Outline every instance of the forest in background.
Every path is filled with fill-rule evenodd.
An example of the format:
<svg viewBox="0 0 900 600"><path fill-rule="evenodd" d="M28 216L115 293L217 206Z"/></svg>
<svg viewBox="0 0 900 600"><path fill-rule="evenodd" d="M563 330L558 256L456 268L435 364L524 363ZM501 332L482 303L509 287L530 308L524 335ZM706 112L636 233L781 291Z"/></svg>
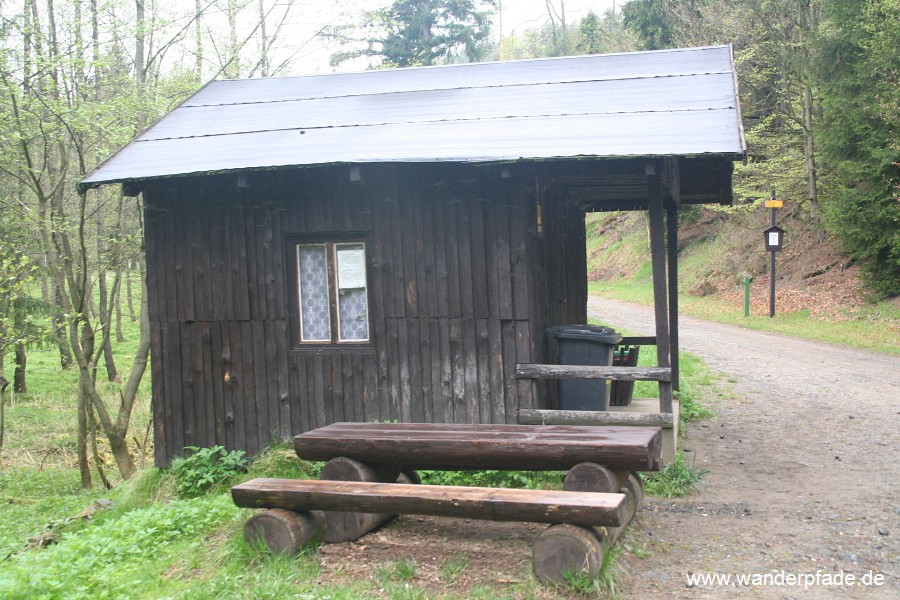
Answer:
<svg viewBox="0 0 900 600"><path fill-rule="evenodd" d="M143 292L143 263L141 201L111 186L78 194L74 182L210 79L291 75L295 59L311 44L330 49L333 67L387 68L482 60L501 60L730 43L734 45L749 157L735 172L735 203L753 207L774 193L798 205L810 227L836 242L863 270L874 297L900 294L900 213L897 121L900 102L900 3L896 0L631 0L613 11L568 20L564 0L548 0L545 24L502 39L493 32L503 6L492 0L397 0L378 9L346 14L320 30L314 40L297 40L290 23L305 11L321 10L322 5L270 0L196 0L192 3L133 0L8 0L0 4L0 276L0 388L6 387L3 356L13 356L12 389L27 392L27 352L37 346L57 348L60 368L77 372L71 416L78 422L77 456L83 486L91 486L95 477L110 486L97 446L108 448L121 476L127 479L137 470L129 444L132 414L148 361L149 343ZM126 350L127 364L117 364L112 346L123 343L122 318L139 322L140 338ZM0 450L2 454L4 402L0 402Z"/></svg>

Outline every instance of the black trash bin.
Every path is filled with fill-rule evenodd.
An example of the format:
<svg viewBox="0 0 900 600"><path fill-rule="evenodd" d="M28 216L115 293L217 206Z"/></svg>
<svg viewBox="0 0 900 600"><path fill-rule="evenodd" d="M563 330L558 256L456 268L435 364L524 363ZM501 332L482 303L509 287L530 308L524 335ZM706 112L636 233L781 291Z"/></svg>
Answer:
<svg viewBox="0 0 900 600"><path fill-rule="evenodd" d="M558 364L563 365L579 365L608 366L612 364L614 347L622 340L622 336L613 329L595 325L565 325L548 328L547 332L549 336L557 341L558 351ZM559 405L560 410L583 410L598 411L607 410L609 402L610 388L609 381L601 379L560 379L558 383Z"/></svg>

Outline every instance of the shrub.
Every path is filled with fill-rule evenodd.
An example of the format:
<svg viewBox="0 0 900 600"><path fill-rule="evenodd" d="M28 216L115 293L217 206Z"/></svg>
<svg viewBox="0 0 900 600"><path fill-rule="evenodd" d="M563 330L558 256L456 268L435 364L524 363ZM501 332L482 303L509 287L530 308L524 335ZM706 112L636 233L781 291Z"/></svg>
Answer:
<svg viewBox="0 0 900 600"><path fill-rule="evenodd" d="M233 476L246 471L248 463L244 451L227 451L220 445L207 448L200 448L193 446L189 446L184 449L190 453L183 457L179 457L173 460L170 472L175 476L177 491L182 497L194 497L204 494L216 485L224 482Z"/></svg>

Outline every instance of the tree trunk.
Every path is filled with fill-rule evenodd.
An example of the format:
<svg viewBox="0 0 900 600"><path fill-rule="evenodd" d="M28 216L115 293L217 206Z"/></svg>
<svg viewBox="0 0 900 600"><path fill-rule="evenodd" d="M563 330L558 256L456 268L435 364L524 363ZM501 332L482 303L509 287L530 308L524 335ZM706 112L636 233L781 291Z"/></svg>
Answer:
<svg viewBox="0 0 900 600"><path fill-rule="evenodd" d="M88 401L86 390L84 390L83 385L79 385L79 389L77 409L78 428L77 443L77 451L78 463L82 487L87 489L92 487L92 478L88 456L88 428L87 405Z"/></svg>
<svg viewBox="0 0 900 600"><path fill-rule="evenodd" d="M227 13L229 28L229 50L227 66L225 73L226 78L231 79L235 79L239 78L241 69L237 36L237 21L238 5L237 0L229 0Z"/></svg>
<svg viewBox="0 0 900 600"><path fill-rule="evenodd" d="M106 475L105 464L100 455L97 442L97 432L98 424L93 411L89 411L90 431L90 437L91 449L96 469L98 474L105 489L109 490L113 487Z"/></svg>
<svg viewBox="0 0 900 600"><path fill-rule="evenodd" d="M258 4L259 12L260 40L260 57L261 77L269 77L268 52L268 43L266 28L266 15L263 0L259 0Z"/></svg>
<svg viewBox="0 0 900 600"><path fill-rule="evenodd" d="M102 335L103 353L108 381L113 382L120 381L117 371L111 347L111 330L109 314L110 301L107 277L107 260L105 222L105 212L103 203L99 201L96 213L97 241L97 260L99 295L99 312L98 316L100 323Z"/></svg>
<svg viewBox="0 0 900 600"><path fill-rule="evenodd" d="M810 215L814 220L818 218L817 170L815 159L815 152L813 128L813 108L811 87L808 84L804 86L804 95L803 114L804 118L805 150L806 165L808 188L808 198L810 206Z"/></svg>
<svg viewBox="0 0 900 600"><path fill-rule="evenodd" d="M4 445L5 435L5 406L6 396L5 392L9 382L0 374L0 456L1 458ZM2 364L4 354L0 353L0 364Z"/></svg>
<svg viewBox="0 0 900 600"><path fill-rule="evenodd" d="M201 0L195 0L195 76L198 83L202 83L203 51L201 15L203 11L201 5ZM134 314L132 309L132 320Z"/></svg>
<svg viewBox="0 0 900 600"><path fill-rule="evenodd" d="M27 380L26 376L27 356L25 345L22 343L17 343L15 349L14 391L17 393L27 393Z"/></svg>
<svg viewBox="0 0 900 600"><path fill-rule="evenodd" d="M125 279L127 299L127 306L130 320L133 322L137 320L136 312L135 312L132 289L131 280L132 270L133 266L129 260L126 269Z"/></svg>
<svg viewBox="0 0 900 600"><path fill-rule="evenodd" d="M146 124L146 116L144 108L145 72L145 40L146 36L145 5L144 0L135 0L136 19L135 53L134 57L135 81L137 89L138 98L137 131L140 132Z"/></svg>
<svg viewBox="0 0 900 600"><path fill-rule="evenodd" d="M73 363L73 359L71 350L66 340L66 334L65 329L66 325L65 320L60 311L63 304L60 290L51 277L50 282L55 300L54 315L53 319L55 335L54 335L60 356L60 363L61 369L66 370L70 369Z"/></svg>

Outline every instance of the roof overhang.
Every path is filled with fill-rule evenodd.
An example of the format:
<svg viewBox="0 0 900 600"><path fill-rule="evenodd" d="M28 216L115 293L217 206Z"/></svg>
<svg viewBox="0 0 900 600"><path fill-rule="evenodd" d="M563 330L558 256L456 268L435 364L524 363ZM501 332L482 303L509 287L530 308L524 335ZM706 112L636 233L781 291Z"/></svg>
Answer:
<svg viewBox="0 0 900 600"><path fill-rule="evenodd" d="M141 181L189 175L331 164L544 161L556 159L715 156L736 161L746 157L731 46L713 47L347 73L315 76L211 82L81 180L80 190L120 181L137 190Z"/></svg>

